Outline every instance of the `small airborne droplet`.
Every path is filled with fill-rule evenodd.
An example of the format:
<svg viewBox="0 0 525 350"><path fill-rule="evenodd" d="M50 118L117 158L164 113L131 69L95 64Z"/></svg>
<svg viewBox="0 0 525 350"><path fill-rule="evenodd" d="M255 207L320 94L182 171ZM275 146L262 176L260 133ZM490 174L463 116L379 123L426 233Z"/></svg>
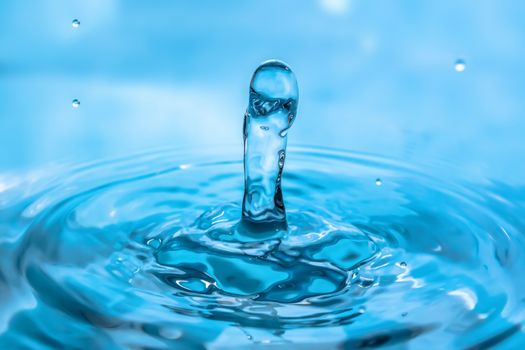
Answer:
<svg viewBox="0 0 525 350"><path fill-rule="evenodd" d="M376 186L381 186L382 184L382 180L379 178L378 177L375 181Z"/></svg>
<svg viewBox="0 0 525 350"><path fill-rule="evenodd" d="M72 22L72 27L75 28L79 28L80 24L80 21L78 19L74 19Z"/></svg>
<svg viewBox="0 0 525 350"><path fill-rule="evenodd" d="M407 263L403 261L399 263L399 266L403 268L406 268L407 267Z"/></svg>
<svg viewBox="0 0 525 350"><path fill-rule="evenodd" d="M459 59L455 61L454 67L457 72L461 72L465 71L466 67L466 64L464 60L460 59Z"/></svg>
<svg viewBox="0 0 525 350"><path fill-rule="evenodd" d="M76 109L77 108L80 106L80 101L78 99L74 99L72 102L72 107Z"/></svg>

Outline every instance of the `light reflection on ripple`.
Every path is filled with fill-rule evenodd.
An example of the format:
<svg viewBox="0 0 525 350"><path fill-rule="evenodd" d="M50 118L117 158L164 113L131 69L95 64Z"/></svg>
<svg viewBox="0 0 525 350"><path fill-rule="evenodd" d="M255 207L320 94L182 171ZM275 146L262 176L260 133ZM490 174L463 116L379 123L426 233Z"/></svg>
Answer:
<svg viewBox="0 0 525 350"><path fill-rule="evenodd" d="M436 180L416 167L391 160L327 149L290 149L283 184L288 211L289 231L276 233L263 242L248 238L237 224L242 194L242 162L217 150L193 152L163 150L117 160L55 169L48 174L13 180L3 177L0 195L0 255L0 295L4 301L0 314L0 344L34 347L38 344L56 347L119 347L198 348L205 344L219 346L246 346L253 344L316 344L322 348L387 346L410 341L414 348L426 344L441 348L519 344L525 297L523 273L525 191L494 182L485 187ZM63 335L64 324L83 338ZM381 177L381 187L374 184Z"/></svg>

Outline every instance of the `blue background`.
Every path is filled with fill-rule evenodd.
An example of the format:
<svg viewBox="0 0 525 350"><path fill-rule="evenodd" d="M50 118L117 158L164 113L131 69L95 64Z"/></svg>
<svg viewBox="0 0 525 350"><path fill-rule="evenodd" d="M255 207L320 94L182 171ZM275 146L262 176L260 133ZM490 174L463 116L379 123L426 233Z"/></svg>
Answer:
<svg viewBox="0 0 525 350"><path fill-rule="evenodd" d="M289 136L289 144L307 144L342 148L383 155L421 164L446 176L468 177L472 181L498 181L520 186L525 183L525 3L518 1L363 1L326 0L318 1L163 1L85 0L21 1L9 0L0 2L0 172L9 173L41 168L57 162L78 162L123 155L158 147L242 144L242 120L247 101L249 79L260 62L274 57L286 61L296 72L300 88L299 115ZM461 73L454 71L454 61L464 58L468 67ZM72 109L71 102L76 97L82 102L80 108ZM82 25L76 30L70 24L77 17Z"/></svg>

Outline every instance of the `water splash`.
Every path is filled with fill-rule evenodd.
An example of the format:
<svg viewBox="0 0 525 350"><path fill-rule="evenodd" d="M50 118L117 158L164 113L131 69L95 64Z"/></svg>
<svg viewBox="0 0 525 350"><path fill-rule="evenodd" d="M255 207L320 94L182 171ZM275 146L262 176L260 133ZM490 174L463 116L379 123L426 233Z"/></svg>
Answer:
<svg viewBox="0 0 525 350"><path fill-rule="evenodd" d="M525 261L523 197L505 185L456 184L437 179L416 166L389 159L324 149L293 149L287 168L287 197L293 204L286 213L281 186L286 155L287 133L296 116L298 88L293 72L281 61L267 61L256 70L251 82L249 104L244 121L244 194L242 207L238 204L243 189L238 177L243 165L223 151L208 153L158 152L125 159L61 168L41 179L0 184L0 256L4 257L0 266L0 344L5 348L111 348L250 348L270 343L276 347L338 349L400 346L418 348L432 344L437 348L485 348L503 342L516 341L525 315L522 271ZM387 183L376 177L380 192L369 183L379 174L387 174ZM259 235L277 227L276 234Z"/></svg>
<svg viewBox="0 0 525 350"><path fill-rule="evenodd" d="M289 129L295 120L298 101L298 88L295 76L291 69L283 62L275 60L270 60L260 65L254 73L250 84L249 101L248 107L244 117L244 182L245 186L242 215L245 222L256 223L286 223L286 216L281 186L282 174L286 156L287 134Z"/></svg>
<svg viewBox="0 0 525 350"><path fill-rule="evenodd" d="M242 209L238 202L243 190L239 177L243 167L235 149L153 152L113 161L61 167L39 176L4 183L0 197L0 254L3 258L0 267L0 345L7 349L28 348L35 349L62 348L157 348L161 349L252 348L270 340L276 347L328 349L363 348L422 348L430 343L442 349L487 348L486 344L502 343L507 348L518 348L524 315L525 255L523 194L504 184L452 183L428 173L428 169L390 159L342 151L311 148L288 148L286 189L288 230L280 238L241 242L235 232ZM379 190L369 182L380 174L388 174L388 184Z"/></svg>

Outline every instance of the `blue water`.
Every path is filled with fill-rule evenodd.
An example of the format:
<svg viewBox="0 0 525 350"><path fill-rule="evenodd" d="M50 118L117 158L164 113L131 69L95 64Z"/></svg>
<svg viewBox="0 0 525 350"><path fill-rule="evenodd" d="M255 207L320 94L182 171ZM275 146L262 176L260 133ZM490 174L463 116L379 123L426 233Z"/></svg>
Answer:
<svg viewBox="0 0 525 350"><path fill-rule="evenodd" d="M525 259L523 208L516 208L510 189L501 183L481 186L443 181L426 173L419 166L376 156L330 149L291 147L288 152L283 180L288 226L286 233L261 240L238 228L241 211L243 163L235 150L213 148L199 151L162 150L109 161L63 166L23 180L3 193L0 202L2 224L0 293L11 302L2 306L0 343L6 348L173 348L181 349L248 348L273 344L277 348L349 348L423 346L442 348L488 348L492 344L520 344L525 297L523 270Z"/></svg>
<svg viewBox="0 0 525 350"><path fill-rule="evenodd" d="M507 2L382 2L341 0L244 2L166 1L144 4L119 0L57 0L52 3L1 2L0 7L0 224L0 349L343 349L366 348L405 349L522 349L525 345L525 241L525 145L524 4ZM294 68L274 62L260 68L247 84L258 62L279 56ZM295 75L300 84L301 101L298 105Z"/></svg>
<svg viewBox="0 0 525 350"><path fill-rule="evenodd" d="M286 157L287 135L296 117L298 100L298 88L295 75L285 63L271 59L257 68L251 80L248 107L244 120L244 160L245 190L243 200L243 218L252 222L286 222L286 217L281 186L282 173Z"/></svg>

